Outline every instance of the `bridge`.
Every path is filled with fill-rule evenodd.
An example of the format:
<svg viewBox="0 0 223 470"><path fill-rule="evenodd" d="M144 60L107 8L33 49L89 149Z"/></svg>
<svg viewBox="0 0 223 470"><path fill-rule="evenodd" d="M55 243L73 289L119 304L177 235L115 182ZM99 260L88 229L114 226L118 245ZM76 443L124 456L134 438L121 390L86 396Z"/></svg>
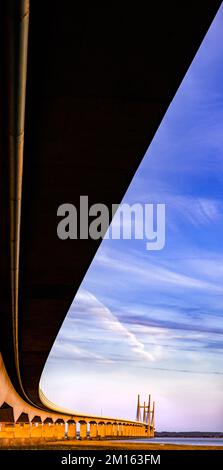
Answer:
<svg viewBox="0 0 223 470"><path fill-rule="evenodd" d="M146 422L84 415L61 410L50 403L38 389L42 371L54 341L71 303L98 248L100 240L83 239L62 241L57 236L57 208L66 201L77 206L80 195L88 195L90 204L103 203L108 207L121 200L221 3L215 0L197 2L193 6L174 2L152 2L145 6L128 5L78 6L72 1L46 0L44 4L30 0L2 0L0 18L1 43L0 54L0 288L0 437L43 436L62 436L67 422L69 436L76 436L76 424L80 423L80 437L85 438L90 424L90 435L113 436L124 435L151 436L155 426L148 422L148 411L145 406Z"/></svg>

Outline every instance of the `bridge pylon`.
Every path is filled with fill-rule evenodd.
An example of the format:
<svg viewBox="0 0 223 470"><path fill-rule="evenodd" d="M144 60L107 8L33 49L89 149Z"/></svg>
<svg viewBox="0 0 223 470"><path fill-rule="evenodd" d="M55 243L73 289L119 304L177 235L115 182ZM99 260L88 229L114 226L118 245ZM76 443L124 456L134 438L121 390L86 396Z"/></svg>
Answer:
<svg viewBox="0 0 223 470"><path fill-rule="evenodd" d="M141 406L140 396L138 393L137 406L136 417L136 421L142 421L143 423L148 424L148 427L155 427L155 403L153 400L153 406L151 409L151 396L149 393L148 402L147 406L145 400L144 402ZM141 410L143 410L143 418L142 420Z"/></svg>

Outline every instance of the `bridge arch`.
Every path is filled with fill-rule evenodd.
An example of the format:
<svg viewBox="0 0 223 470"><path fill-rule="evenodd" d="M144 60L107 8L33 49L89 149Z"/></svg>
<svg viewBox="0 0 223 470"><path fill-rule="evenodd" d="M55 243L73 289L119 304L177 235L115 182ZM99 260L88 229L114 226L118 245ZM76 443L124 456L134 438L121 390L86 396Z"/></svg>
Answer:
<svg viewBox="0 0 223 470"><path fill-rule="evenodd" d="M0 422L3 423L7 422L8 423L14 423L14 416L13 407L8 404L8 403L5 402L1 405L0 410Z"/></svg>

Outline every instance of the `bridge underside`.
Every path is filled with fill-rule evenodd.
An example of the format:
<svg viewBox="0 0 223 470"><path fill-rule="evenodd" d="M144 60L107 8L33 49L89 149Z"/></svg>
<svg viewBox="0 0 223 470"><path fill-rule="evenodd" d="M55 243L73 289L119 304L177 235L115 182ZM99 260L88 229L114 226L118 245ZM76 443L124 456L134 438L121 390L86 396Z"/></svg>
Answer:
<svg viewBox="0 0 223 470"><path fill-rule="evenodd" d="M31 402L42 407L38 393L39 381L46 359L75 294L100 243L90 240L62 241L57 238L57 209L60 204L68 202L78 206L80 195L89 195L89 204L100 202L110 207L112 203L120 202L203 38L221 2L212 0L190 4L179 2L147 2L146 6L106 4L100 7L95 4L78 6L72 1L48 0L44 3L31 1L28 56L26 111L21 230L19 285L18 336L19 364L23 388ZM6 62L10 60L7 56L7 33L1 28L3 37L1 53L1 75L0 196L0 299L1 307L0 330L0 347L6 367L13 385L20 396L25 397L17 378L12 333L9 229L8 168L6 158L6 145L7 123L4 119L8 111ZM5 20L1 12L1 27Z"/></svg>

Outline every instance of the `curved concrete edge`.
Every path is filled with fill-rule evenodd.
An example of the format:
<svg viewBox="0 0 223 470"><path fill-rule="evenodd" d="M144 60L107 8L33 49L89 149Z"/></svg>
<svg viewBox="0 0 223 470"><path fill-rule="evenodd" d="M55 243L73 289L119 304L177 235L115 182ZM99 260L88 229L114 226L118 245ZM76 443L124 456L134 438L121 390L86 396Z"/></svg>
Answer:
<svg viewBox="0 0 223 470"><path fill-rule="evenodd" d="M43 422L46 418L51 417L54 422L59 418L65 419L64 414L48 412L34 407L25 402L19 395L15 390L10 380L5 367L2 356L0 352L0 385L1 383L0 390L0 407L5 403L6 403L13 408L14 422L16 422L21 414L24 413L28 415L30 422L37 414ZM66 417L66 420L73 419L72 415Z"/></svg>
<svg viewBox="0 0 223 470"><path fill-rule="evenodd" d="M93 420L99 423L104 420L106 423L111 422L123 424L136 425L141 425L145 426L145 423L140 421L136 421L115 417L117 418L113 418L109 416L103 416L92 415L81 413L76 412L60 407L53 403L44 395L43 391L39 388L39 394L40 400L43 404L45 408L47 408L51 411L58 413L61 413L63 416L66 415L70 416L71 415L77 419L82 420L86 420L86 422L90 422Z"/></svg>

